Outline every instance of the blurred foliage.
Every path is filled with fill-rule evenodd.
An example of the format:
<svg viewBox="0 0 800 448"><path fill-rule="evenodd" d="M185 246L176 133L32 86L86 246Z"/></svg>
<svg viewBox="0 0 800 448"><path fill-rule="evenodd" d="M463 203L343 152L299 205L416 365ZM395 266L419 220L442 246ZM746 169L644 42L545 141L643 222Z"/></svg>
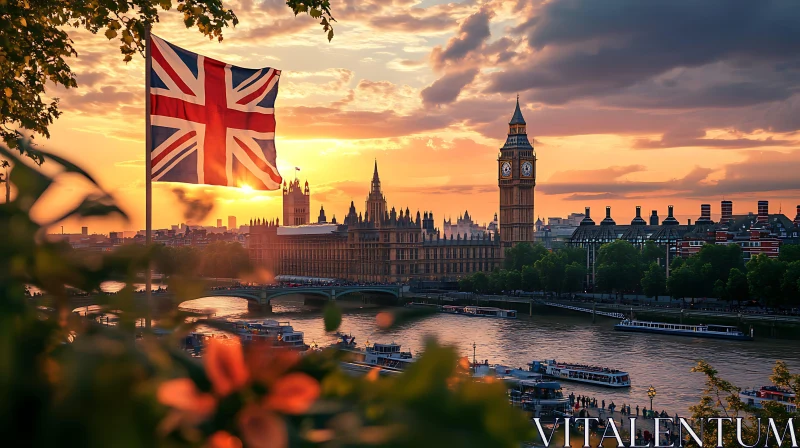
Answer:
<svg viewBox="0 0 800 448"><path fill-rule="evenodd" d="M4 147L0 154L15 161L11 179L18 192L14 201L0 205L0 234L7 236L0 246L0 434L14 446L49 447L207 447L211 448L308 446L467 447L516 447L535 436L526 415L508 404L505 386L491 381L477 382L470 377L467 358L458 359L455 350L428 340L424 355L404 373L383 377L375 369L363 376L346 375L340 368L344 353L331 349L304 354L251 344L244 349L234 338L225 343L211 339L200 361L177 347L196 324L187 322L187 314L174 311L158 317L160 338L134 325L144 314L133 287L140 273L159 256L156 249L132 246L113 253L78 257L68 245L48 241L45 232L59 221L36 223L28 213L55 181ZM93 292L108 278L125 279L126 288L112 296L99 312L116 316L118 325L106 326L70 312L67 286ZM97 193L87 196L79 206L59 219L122 213L96 183ZM30 285L55 298L54 310L42 310L25 291ZM56 165L93 183L91 177L77 167L47 153L39 152L51 168ZM341 312L334 308L325 315L326 330L335 330L341 321ZM180 296L184 289L169 287ZM377 322L387 328L393 321Z"/></svg>
<svg viewBox="0 0 800 448"><path fill-rule="evenodd" d="M790 420L800 418L800 411L790 412L782 405L774 401L763 401L763 408L757 408L746 403L745 398L740 395L742 389L719 376L718 371L704 361L700 361L691 371L701 373L706 376L705 388L698 404L690 407L692 418L707 421L708 418L732 418L734 423L726 422L722 432L722 446L777 446L774 429L778 429L778 435L783 435L787 424ZM770 381L775 387L800 395L800 375L790 373L784 361L776 361ZM696 431L700 436L704 446L718 446L718 431L716 420L704 425L703 432ZM743 417L742 438L738 441L735 420ZM768 427L769 418L774 420L776 428L772 429ZM697 443L690 440L684 446L696 447ZM784 439L782 446L791 445L791 440Z"/></svg>
<svg viewBox="0 0 800 448"><path fill-rule="evenodd" d="M185 28L195 28L204 36L221 41L223 29L239 23L235 13L219 0L0 0L0 136L7 146L26 154L25 147L16 145L23 129L49 138L48 128L60 114L58 99L48 96L45 90L48 82L67 89L77 87L77 82L67 60L78 55L68 32L69 28L82 28L94 33L102 32L109 40L117 40L125 62L131 61L137 51L143 54L145 27L159 22L159 10L168 11L174 7L182 14ZM318 20L329 40L333 37L332 21L329 0L289 0L285 3L295 14L306 13ZM35 152L27 152L28 156L41 163Z"/></svg>

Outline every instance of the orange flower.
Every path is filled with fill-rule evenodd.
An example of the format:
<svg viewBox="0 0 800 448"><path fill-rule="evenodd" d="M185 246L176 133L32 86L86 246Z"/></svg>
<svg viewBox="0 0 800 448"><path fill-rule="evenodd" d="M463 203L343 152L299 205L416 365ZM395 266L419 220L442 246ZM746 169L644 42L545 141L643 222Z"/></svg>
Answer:
<svg viewBox="0 0 800 448"><path fill-rule="evenodd" d="M239 412L238 419L239 426L245 443L248 448L284 448L288 446L288 435L285 422L279 416L256 405L251 404Z"/></svg>
<svg viewBox="0 0 800 448"><path fill-rule="evenodd" d="M205 448L242 448L242 443L240 439L236 437L225 431L217 431L209 437Z"/></svg>
<svg viewBox="0 0 800 448"><path fill-rule="evenodd" d="M247 346L246 363L253 380L268 385L272 383L289 370L300 360L300 354L294 350L276 349L269 343L254 343Z"/></svg>
<svg viewBox="0 0 800 448"><path fill-rule="evenodd" d="M206 418L214 412L216 405L216 399L210 394L200 392L193 381L187 378L180 378L166 381L159 385L157 393L157 397L160 403L178 410L187 412L202 419Z"/></svg>
<svg viewBox="0 0 800 448"><path fill-rule="evenodd" d="M265 405L269 408L283 413L292 415L301 414L307 411L320 395L320 386L318 382L307 374L295 372L282 377L277 380L274 385L269 396L265 399Z"/></svg>
<svg viewBox="0 0 800 448"><path fill-rule="evenodd" d="M239 340L235 339L224 340L214 339L210 339L204 356L205 360L205 370L211 382L216 395L223 397L239 389L245 385L249 379L249 373L245 364L241 344Z"/></svg>

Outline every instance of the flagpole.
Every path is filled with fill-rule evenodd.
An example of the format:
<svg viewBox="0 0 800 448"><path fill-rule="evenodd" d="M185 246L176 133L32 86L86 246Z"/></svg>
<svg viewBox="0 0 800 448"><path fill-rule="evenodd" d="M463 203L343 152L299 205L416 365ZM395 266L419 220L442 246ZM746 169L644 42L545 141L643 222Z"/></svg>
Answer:
<svg viewBox="0 0 800 448"><path fill-rule="evenodd" d="M149 251L152 241L152 177L151 154L152 150L151 127L151 118L150 114L151 104L150 88L152 63L151 62L151 52L150 23L145 23L144 37L145 41L145 144L146 181L145 183L146 197L146 246ZM152 265L149 261L145 274L145 289L146 305L145 318L146 316L145 328L149 330L151 327L152 311L153 304L152 295Z"/></svg>

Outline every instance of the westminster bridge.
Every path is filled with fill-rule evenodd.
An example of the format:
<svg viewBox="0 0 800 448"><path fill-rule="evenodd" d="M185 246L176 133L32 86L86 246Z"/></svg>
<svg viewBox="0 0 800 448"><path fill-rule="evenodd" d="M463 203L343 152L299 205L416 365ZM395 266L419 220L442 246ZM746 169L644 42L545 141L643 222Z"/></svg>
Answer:
<svg viewBox="0 0 800 448"><path fill-rule="evenodd" d="M201 292L188 295L184 293L177 298L176 294L167 289L153 290L152 297L154 306L161 311L167 311L177 308L180 304L189 300L205 297L233 297L247 300L249 310L271 311L271 301L286 296L301 296L308 303L314 303L323 304L329 301L361 299L367 298L375 300L383 304L399 304L403 294L401 286L393 285L355 285L318 286L276 287L218 287L205 289ZM69 306L73 309L108 304L116 293L97 293L69 295ZM53 305L53 298L46 295L32 297L39 305L48 306ZM135 303L144 307L145 296L144 291L138 291L134 293Z"/></svg>

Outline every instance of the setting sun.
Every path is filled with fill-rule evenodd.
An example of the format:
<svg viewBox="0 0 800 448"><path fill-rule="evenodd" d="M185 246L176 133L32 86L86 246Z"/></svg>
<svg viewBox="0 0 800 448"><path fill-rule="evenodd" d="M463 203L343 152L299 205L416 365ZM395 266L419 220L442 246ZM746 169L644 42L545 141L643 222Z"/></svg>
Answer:
<svg viewBox="0 0 800 448"><path fill-rule="evenodd" d="M245 184L244 184L240 187L242 191L246 192L250 192L254 191L252 186Z"/></svg>

